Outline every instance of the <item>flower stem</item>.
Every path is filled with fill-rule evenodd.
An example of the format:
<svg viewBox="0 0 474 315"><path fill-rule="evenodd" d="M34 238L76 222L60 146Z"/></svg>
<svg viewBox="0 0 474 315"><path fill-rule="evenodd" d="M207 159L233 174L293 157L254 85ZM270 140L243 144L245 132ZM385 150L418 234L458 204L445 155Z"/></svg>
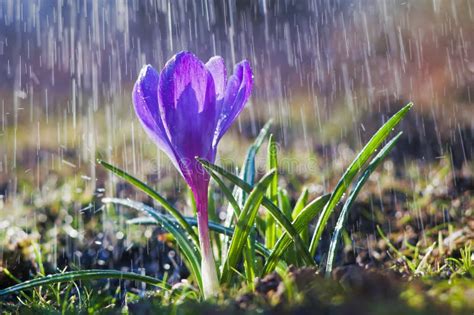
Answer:
<svg viewBox="0 0 474 315"><path fill-rule="evenodd" d="M219 284L216 267L212 251L208 225L208 203L207 194L200 194L199 198L196 195L198 229L201 253L201 273L203 284L204 295L205 299L211 298L217 295L219 288Z"/></svg>

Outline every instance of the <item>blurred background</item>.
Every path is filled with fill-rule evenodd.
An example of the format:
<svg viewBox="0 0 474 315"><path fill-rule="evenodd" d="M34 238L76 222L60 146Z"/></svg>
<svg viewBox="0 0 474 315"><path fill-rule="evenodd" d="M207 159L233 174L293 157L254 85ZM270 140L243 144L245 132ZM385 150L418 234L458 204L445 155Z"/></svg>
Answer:
<svg viewBox="0 0 474 315"><path fill-rule="evenodd" d="M249 59L255 72L255 89L250 104L233 131L252 138L267 119L274 118L282 147L314 152L324 144L337 144L344 141L360 145L387 116L411 100L417 105L404 129L407 134L403 155L430 161L444 155L451 155L457 168L472 156L474 79L474 4L471 0L369 1L362 0L270 1L231 0L181 1L1 0L0 5L0 158L1 194L7 196L17 191L16 175L44 163L45 172L85 164L91 167L83 175L95 179L94 161L97 155L110 159L118 159L140 174L143 155L143 145L149 144L135 118L131 104L131 88L143 64L151 64L159 70L176 51L189 50L205 60L214 55L224 56L229 70L242 59ZM42 174L31 171L29 176L40 182ZM135 136L138 140L128 145Z"/></svg>
<svg viewBox="0 0 474 315"><path fill-rule="evenodd" d="M204 61L214 55L224 56L229 72L235 63L247 58L253 67L255 83L250 103L220 145L220 163L234 167L242 163L245 149L268 119L273 118L273 128L283 156L280 171L290 193L300 191L302 184L309 183L311 193L318 194L328 190L364 143L388 117L411 100L416 105L400 128L405 134L383 169L399 179L405 193L392 195L392 204L405 201L404 196L444 185L443 193L461 183L451 179L462 178L463 191L472 189L472 163L474 136L474 2L470 0L285 0L205 0L201 1L129 0L0 0L0 232L9 237L19 232L3 232L13 225L27 227L54 223L48 259L56 265L58 245L55 236L64 229L65 258L82 262L71 244L101 247L104 236L83 230L98 211L100 216L101 205L90 201L106 195L137 197L138 193L97 166L95 160L100 157L147 181L170 198L180 194L184 184L166 158L147 138L134 114L131 99L132 86L143 64L151 64L158 70L179 50L191 50ZM102 231L112 230L112 224L103 218ZM381 199L382 195L377 179L372 185ZM124 218L109 219L122 228ZM374 202L370 201L366 208L373 212ZM114 240L122 240L125 234L119 233ZM100 260L93 252L90 259Z"/></svg>

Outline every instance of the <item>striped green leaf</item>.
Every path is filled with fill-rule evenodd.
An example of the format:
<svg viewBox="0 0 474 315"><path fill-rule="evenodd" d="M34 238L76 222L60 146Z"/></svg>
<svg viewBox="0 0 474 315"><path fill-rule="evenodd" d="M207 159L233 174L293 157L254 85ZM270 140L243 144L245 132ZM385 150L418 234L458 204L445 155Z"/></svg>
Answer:
<svg viewBox="0 0 474 315"><path fill-rule="evenodd" d="M276 239L276 224L274 218L270 215L266 215L265 239L265 243L267 248L271 249L275 245ZM267 152L267 170L274 169L278 169L277 148L276 143L272 134L271 133L269 140ZM278 171L269 187L267 193L267 198L275 204L279 203L278 202Z"/></svg>
<svg viewBox="0 0 474 315"><path fill-rule="evenodd" d="M388 142L369 164L364 172L357 182L354 188L347 199L340 214L330 243L328 257L326 267L326 275L330 275L332 271L334 263L335 255L337 250L337 246L341 235L342 230L346 223L349 212L360 191L372 173L378 166L393 148L396 143L399 139L402 133L403 132L399 132L393 139Z"/></svg>
<svg viewBox="0 0 474 315"><path fill-rule="evenodd" d="M270 119L262 128L259 133L253 144L248 149L244 163L240 172L240 178L241 178L250 185L253 186L255 178L255 158L258 152L264 141L268 135L272 122ZM235 199L238 203L241 208L245 200L245 196L246 192L243 191L236 186L233 193ZM234 208L233 204L228 206L227 212L227 216L226 225L230 227L235 214L238 218L238 214L233 212Z"/></svg>
<svg viewBox="0 0 474 315"><path fill-rule="evenodd" d="M300 211L299 215L295 218L291 224L297 232L297 233L301 233L310 223L323 208L329 200L330 195L328 194L319 197L312 201L305 207ZM273 250L264 267L262 271L261 276L262 276L271 272L274 270L280 258L284 253L287 248L291 245L292 239L287 233L283 233L276 243Z"/></svg>
<svg viewBox="0 0 474 315"><path fill-rule="evenodd" d="M171 288L161 280L152 277L131 272L125 272L114 270L93 270L74 271L56 274L48 275L22 282L2 290L0 290L0 296L3 296L42 286L75 281L88 281L100 279L116 279L142 282L154 286L167 290Z"/></svg>
<svg viewBox="0 0 474 315"><path fill-rule="evenodd" d="M315 263L308 251L307 247L305 246L298 233L295 229L292 224L288 219L277 206L268 199L269 198L264 197L262 201L262 205L267 209L279 225L281 226L283 230L287 232L295 243L296 249L299 256L305 264L310 265L314 265ZM197 159L210 173L214 172L224 177L237 186L243 190L248 193L252 190L252 187L235 175L218 166L207 161L202 159Z"/></svg>
<svg viewBox="0 0 474 315"><path fill-rule="evenodd" d="M312 255L315 255L322 234L326 226L330 216L354 178L377 149L408 112L414 104L409 103L387 121L373 136L352 162L340 179L331 195L330 199L319 217L314 231L312 237L309 250Z"/></svg>
<svg viewBox="0 0 474 315"><path fill-rule="evenodd" d="M237 264L241 258L243 249L245 245L248 241L248 237L253 226L259 208L268 186L271 182L275 173L275 169L262 178L255 186L250 193L239 217L238 218L233 237L232 237L227 258L224 264L221 279L221 283L226 283L230 280L233 270L237 268Z"/></svg>

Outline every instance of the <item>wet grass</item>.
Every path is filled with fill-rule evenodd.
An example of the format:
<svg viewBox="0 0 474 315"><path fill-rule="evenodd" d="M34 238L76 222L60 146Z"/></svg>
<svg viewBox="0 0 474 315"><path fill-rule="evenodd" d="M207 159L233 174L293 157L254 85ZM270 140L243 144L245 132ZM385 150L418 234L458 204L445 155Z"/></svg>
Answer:
<svg viewBox="0 0 474 315"><path fill-rule="evenodd" d="M96 313L163 313L192 314L196 313L225 314L240 312L282 314L288 313L371 314L433 314L468 314L474 310L473 251L474 227L472 162L467 162L462 169L453 167L451 160L446 156L433 162L385 160L370 178L354 204L341 233L343 246L336 254L335 267L329 279L320 268L291 268L285 271L268 275L254 283L255 290L242 278L240 284L225 288L220 296L212 301L200 302L197 290L186 279L190 274L182 262L174 238L161 229L148 225L129 225L125 222L135 216L132 212L120 207L115 210L104 206L100 200L105 196L129 197L157 207L152 200L121 180L111 178L98 167L96 171L96 184L92 186L90 178L77 174L87 174L89 165L77 165L74 171L67 167L48 172L27 168L17 173L17 192L1 202L0 235L2 249L0 257L0 288L47 274L90 269L113 269L165 279L172 289L166 292L130 279L81 281L49 285L2 298L0 308L4 313ZM335 149L339 154L329 157L284 150L280 162L280 185L288 192L288 201L292 206L296 203L303 186L307 186L310 200L336 185L337 180L354 155L347 145L341 144ZM159 189L175 206L188 214L192 213L187 191L174 185L179 181L172 172L165 171L159 179L154 175L155 166L143 164L138 168L146 181ZM213 186L213 202L216 206L215 220L219 220L225 197L217 186ZM332 237L328 232L323 232L320 248L327 248ZM311 169L292 169L289 165L303 165L306 160L311 162ZM318 249L316 256L319 263L326 260L327 251ZM257 159L256 169L261 176L264 172L265 162ZM226 157L224 148L222 165L235 166L234 160ZM329 220L330 232L337 222L335 216ZM34 171L40 177L28 176ZM339 205L335 210L337 214L342 210ZM4 190L12 185L3 183Z"/></svg>

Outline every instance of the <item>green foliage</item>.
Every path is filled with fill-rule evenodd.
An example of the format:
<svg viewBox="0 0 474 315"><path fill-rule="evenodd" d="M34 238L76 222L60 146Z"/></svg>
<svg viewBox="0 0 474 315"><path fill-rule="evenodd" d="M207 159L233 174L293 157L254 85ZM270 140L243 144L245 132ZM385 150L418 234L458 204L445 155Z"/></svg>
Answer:
<svg viewBox="0 0 474 315"><path fill-rule="evenodd" d="M276 227L275 221L271 215L266 215L265 234L265 244L267 248L271 249L275 246L277 232ZM274 139L273 135L270 135L267 152L267 171L271 169L278 169L277 150L276 143ZM278 173L276 173L268 189L267 194L267 198L275 204L278 202Z"/></svg>
<svg viewBox="0 0 474 315"><path fill-rule="evenodd" d="M325 195L315 199L304 208L297 217L293 220L292 225L297 232L300 233L304 231L304 230L315 217L323 208L329 199L329 195ZM262 276L274 270L277 265L278 261L285 251L291 244L292 239L286 232L281 235L276 244L262 271Z"/></svg>
<svg viewBox="0 0 474 315"><path fill-rule="evenodd" d="M0 290L0 296L8 295L9 294L43 286L60 283L66 283L76 281L85 280L87 281L99 279L115 279L137 281L143 282L150 285L160 287L165 290L170 287L160 280L155 278L130 272L125 272L113 270L82 270L80 271L74 271L51 275L41 276L37 278L19 283L6 289Z"/></svg>
<svg viewBox="0 0 474 315"><path fill-rule="evenodd" d="M355 177L362 169L364 165L375 152L379 146L383 143L389 134L398 124L408 112L414 104L409 103L387 121L374 135L356 157L347 169L340 179L332 193L330 199L319 217L311 240L310 249L310 253L314 255L318 246L322 234L326 226L330 216L341 199L345 191L350 185Z"/></svg>
<svg viewBox="0 0 474 315"><path fill-rule="evenodd" d="M256 171L255 160L256 156L268 134L271 126L271 122L269 120L261 130L254 143L249 147L240 175L247 184L253 185L255 181L255 175ZM256 266L255 247L256 232L254 231L253 224L249 233L249 236L247 240L247 245L243 249L244 264L245 270L245 274L248 286L254 289L255 270ZM247 198L247 193L241 190L237 190L234 197L238 200L239 206L243 207L244 204ZM226 248L226 253L231 251ZM227 260L228 256L224 259ZM238 214L238 215L240 219L240 214Z"/></svg>
<svg viewBox="0 0 474 315"><path fill-rule="evenodd" d="M174 217L181 226L190 236L194 242L196 246L199 246L199 242L197 234L193 230L183 217L181 213L175 208L163 197L153 189L149 186L136 178L117 167L114 166L102 160L97 159L97 163L101 165L116 175L120 177L135 187L141 190L159 203L166 210Z"/></svg>
<svg viewBox="0 0 474 315"><path fill-rule="evenodd" d="M227 255L227 259L224 264L224 268L222 273L221 282L228 282L230 279L232 271L236 269L244 246L247 242L247 240L257 215L257 212L262 201L265 191L275 175L275 171L272 171L262 178L262 179L251 192L239 216Z"/></svg>
<svg viewBox="0 0 474 315"><path fill-rule="evenodd" d="M354 187L345 204L337 224L330 247L328 263L326 269L328 273L332 270L338 241L352 204L370 175L388 153L398 139L399 135L392 139L375 157L366 168L364 167L413 105L408 104L383 125L361 151L347 169L332 192L325 195L313 197L307 188L303 190L295 203L284 187L280 187L278 179L278 161L275 137L269 136L270 123L266 124L255 141L250 147L238 176L219 166L198 158L198 160L209 173L228 204L228 215L225 224L220 224L214 214L217 207L212 199L209 205L213 220L209 222L209 227L212 232L220 254L221 283L231 287L236 276L243 276L249 289L254 290L254 281L256 274L262 277L276 270L281 271L291 264L302 266L315 266L314 256L318 247L320 237L327 226L329 218L351 185ZM165 214L150 206L129 199L103 198L104 203L127 207L143 212L147 216L129 220L128 224L157 224L171 234L194 280L192 283L202 291L202 277L200 269L201 256L197 234L193 228L197 223L195 218L185 216L168 201L148 185L117 167L101 160L96 161L111 172L147 194L163 207ZM139 281L159 287L166 292L172 290L161 280L136 274L109 270L84 270L45 276L21 283L1 291L0 295L6 295L37 287L59 283L108 278L115 278ZM259 179L256 170L256 155L267 138L269 137L266 161L267 174ZM414 269L423 269L423 257L413 264ZM309 226L315 219L316 224L310 243ZM359 172L364 172L357 182L352 183ZM288 296L295 297L297 293L290 290ZM470 266L463 260L461 264L470 270ZM291 288L290 282L284 280L285 287ZM182 294L194 294L195 289ZM431 253L426 251L424 258Z"/></svg>
<svg viewBox="0 0 474 315"><path fill-rule="evenodd" d="M147 214L153 218L165 229L172 234L176 241L193 275L197 281L199 287L202 288L202 279L200 271L200 266L201 256L196 246L194 246L193 242L189 241L189 235L177 224L159 213L153 208L141 203L134 201L124 199L108 198L104 198L103 203L112 203L129 207ZM180 219L185 221L188 226L187 221L181 215Z"/></svg>
<svg viewBox="0 0 474 315"><path fill-rule="evenodd" d="M342 230L345 225L349 212L359 193L362 188L372 173L388 154L393 148L396 143L400 137L402 133L400 131L391 141L390 140L370 163L365 171L355 185L354 189L352 190L347 199L339 216L331 241L329 249L328 257L326 265L326 273L328 276L331 274L333 266L336 253L337 246L341 235Z"/></svg>
<svg viewBox="0 0 474 315"><path fill-rule="evenodd" d="M266 208L273 217L277 223L281 226L284 231L290 235L292 239L295 243L299 252L300 257L306 264L311 265L315 264L302 240L297 232L289 220L284 214L281 209L277 207L274 203L269 200L268 198L264 197L262 201L262 205ZM252 187L235 175L216 165L212 164L207 161L200 159L198 159L201 163L208 171L212 173L214 172L224 177L243 190L248 194L252 189Z"/></svg>
<svg viewBox="0 0 474 315"><path fill-rule="evenodd" d="M464 248L460 249L460 258L448 258L448 261L454 264L456 268L455 269L456 272L462 275L469 275L470 277L474 277L474 255L471 248L472 245L473 244L469 243L464 246Z"/></svg>

